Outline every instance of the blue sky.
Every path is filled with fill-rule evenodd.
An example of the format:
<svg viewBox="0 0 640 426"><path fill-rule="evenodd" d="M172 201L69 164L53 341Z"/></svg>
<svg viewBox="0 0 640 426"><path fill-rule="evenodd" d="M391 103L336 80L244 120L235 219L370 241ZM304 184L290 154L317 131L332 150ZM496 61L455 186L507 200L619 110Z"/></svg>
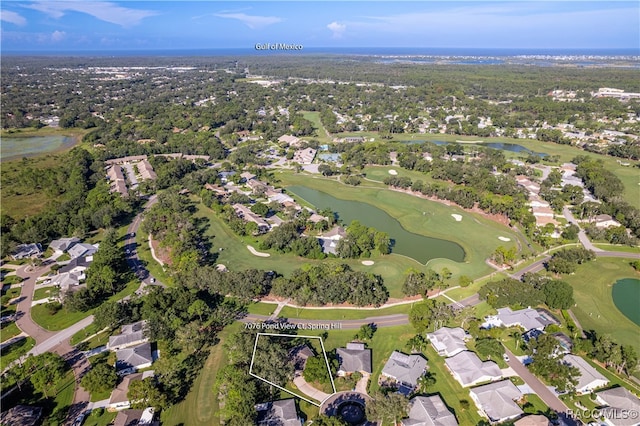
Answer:
<svg viewBox="0 0 640 426"><path fill-rule="evenodd" d="M132 1L54 0L32 1L3 0L0 4L1 30L1 46L3 51L38 51L178 49L252 48L258 43L284 43L301 44L305 47L397 47L494 48L640 48L640 2L636 1L466 1L416 1L402 2L380 1L281 1Z"/></svg>

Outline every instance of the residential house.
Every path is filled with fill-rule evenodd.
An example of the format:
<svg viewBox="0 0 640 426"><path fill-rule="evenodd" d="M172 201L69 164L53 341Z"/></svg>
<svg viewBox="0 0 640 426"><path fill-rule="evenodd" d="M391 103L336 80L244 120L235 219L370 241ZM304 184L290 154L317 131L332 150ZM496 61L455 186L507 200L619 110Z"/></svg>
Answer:
<svg viewBox="0 0 640 426"><path fill-rule="evenodd" d="M320 244L322 248L323 253L330 254L337 254L337 248L339 240L348 237L345 231L341 226L336 226L322 235L318 239Z"/></svg>
<svg viewBox="0 0 640 426"><path fill-rule="evenodd" d="M371 349L367 349L363 343L350 342L352 343L347 343L346 348L336 348L336 355L339 362L339 365L337 373L340 377L357 371L359 372L372 373Z"/></svg>
<svg viewBox="0 0 640 426"><path fill-rule="evenodd" d="M601 374L585 360L577 355L568 354L563 357L563 362L578 369L579 373L578 382L576 386L576 393L581 394L589 393L595 389L605 386L609 383L609 380Z"/></svg>
<svg viewBox="0 0 640 426"><path fill-rule="evenodd" d="M107 169L107 176L111 183L110 186L110 192L117 192L124 196L128 196L128 192L121 166L117 164L114 164Z"/></svg>
<svg viewBox="0 0 640 426"><path fill-rule="evenodd" d="M217 195L225 196L227 193L227 191L223 188L219 186L206 183L208 184L205 184L204 188L215 193Z"/></svg>
<svg viewBox="0 0 640 426"><path fill-rule="evenodd" d="M142 320L135 323L122 326L121 330L121 334L110 336L106 346L108 350L112 350L114 351L148 342L149 338L145 336L146 321Z"/></svg>
<svg viewBox="0 0 640 426"><path fill-rule="evenodd" d="M153 180L157 179L157 176L151 164L145 159L140 161L137 165L138 170L143 180Z"/></svg>
<svg viewBox="0 0 640 426"><path fill-rule="evenodd" d="M483 382L500 380L502 377L502 372L497 364L492 361L482 361L474 352L468 351L463 351L452 357L445 359L445 364L452 375L463 387L469 387Z"/></svg>
<svg viewBox="0 0 640 426"><path fill-rule="evenodd" d="M300 208L295 202L293 198L288 195L281 192L278 192L274 190L267 190L266 194L270 202L276 202L283 205L283 206L287 207L287 203L291 203L291 205L298 209Z"/></svg>
<svg viewBox="0 0 640 426"><path fill-rule="evenodd" d="M462 328L458 327L455 328L443 327L434 332L427 334L427 337L436 351L439 355L449 357L454 356L463 351L467 351L466 342L470 337Z"/></svg>
<svg viewBox="0 0 640 426"><path fill-rule="evenodd" d="M128 347L116 351L116 364L115 366L116 370L120 375L146 368L152 365L153 359L151 348L151 344L147 342L136 346Z"/></svg>
<svg viewBox="0 0 640 426"><path fill-rule="evenodd" d="M298 414L296 408L295 399L288 399L284 400L279 400L256 405L257 414L258 413L256 421L258 426L302 426L303 423Z"/></svg>
<svg viewBox="0 0 640 426"><path fill-rule="evenodd" d="M283 135L277 139L279 140L277 141L286 143L289 145L293 147L297 147L301 145L302 141L298 138L294 136L290 135Z"/></svg>
<svg viewBox="0 0 640 426"><path fill-rule="evenodd" d="M519 389L509 380L503 380L503 381L491 383L486 385L475 387L470 390L470 396L481 411L492 423L499 423L519 417L524 413L515 401L520 400L523 396Z"/></svg>
<svg viewBox="0 0 640 426"><path fill-rule="evenodd" d="M247 206L237 203L232 206L237 216L241 218L247 222L251 222L255 223L258 227L258 232L266 232L270 229L270 225L261 217L250 210Z"/></svg>
<svg viewBox="0 0 640 426"><path fill-rule="evenodd" d="M514 426L551 426L552 424L546 416L540 415L528 415L514 422Z"/></svg>
<svg viewBox="0 0 640 426"><path fill-rule="evenodd" d="M93 245L85 243L76 243L67 251L72 260L77 258L90 256L94 254L98 250L99 244Z"/></svg>
<svg viewBox="0 0 640 426"><path fill-rule="evenodd" d="M393 351L382 370L381 377L385 377L393 380L398 384L400 393L409 394L417 387L419 378L423 376L427 368L427 360L422 356L418 354L407 355L397 351Z"/></svg>
<svg viewBox="0 0 640 426"><path fill-rule="evenodd" d="M104 164L108 165L123 164L129 162L135 162L147 159L147 155L140 155L136 156L131 156L105 160Z"/></svg>
<svg viewBox="0 0 640 426"><path fill-rule="evenodd" d="M130 408L131 404L128 395L129 387L132 382L146 379L154 376L154 371L144 371L146 372L130 374L123 377L121 381L111 393L107 407L110 410L124 410Z"/></svg>
<svg viewBox="0 0 640 426"><path fill-rule="evenodd" d="M318 150L309 147L304 149L296 151L294 154L292 161L302 164L311 164L313 161Z"/></svg>
<svg viewBox="0 0 640 426"><path fill-rule="evenodd" d="M11 256L12 260L19 260L33 257L40 256L43 252L42 246L38 243L31 243L29 244L21 244L17 246Z"/></svg>
<svg viewBox="0 0 640 426"><path fill-rule="evenodd" d="M65 264L61 266L58 271L61 275L61 273L80 273L86 271L92 262L94 257L90 255L88 256L81 256L72 258L72 260Z"/></svg>
<svg viewBox="0 0 640 426"><path fill-rule="evenodd" d="M594 217L594 223L597 228L601 228L618 227L622 225L617 221L612 218L612 216L605 214L601 214Z"/></svg>
<svg viewBox="0 0 640 426"><path fill-rule="evenodd" d="M241 178L244 182L248 182L254 179L255 179L256 175L252 173L248 172L244 172L240 174Z"/></svg>
<svg viewBox="0 0 640 426"><path fill-rule="evenodd" d="M640 421L637 415L640 413L640 399L635 395L625 388L621 387L614 388L602 391L596 393L596 401L600 404L606 407L599 409L602 415L606 424L612 426L627 426L638 425Z"/></svg>
<svg viewBox="0 0 640 426"><path fill-rule="evenodd" d="M151 407L149 407L144 410L140 410L126 409L118 412L114 421L113 426L133 426L152 425L156 425L160 422L154 422L154 409Z"/></svg>
<svg viewBox="0 0 640 426"><path fill-rule="evenodd" d="M451 413L439 395L426 396L418 396L411 399L410 402L409 417L401 420L401 426L457 426L458 423L453 413Z"/></svg>
<svg viewBox="0 0 640 426"><path fill-rule="evenodd" d="M304 370L305 365L308 358L315 356L314 351L306 344L294 347L290 352L289 357L290 360L294 365L295 370L300 371Z"/></svg>
<svg viewBox="0 0 640 426"><path fill-rule="evenodd" d="M222 171L224 172L220 172L218 175L220 178L222 183L227 183L230 179L230 178L236 174L236 172L234 171Z"/></svg>
<svg viewBox="0 0 640 426"><path fill-rule="evenodd" d="M80 239L76 237L69 238L63 238L54 240L49 244L49 248L53 249L55 252L59 252L61 253L65 252L75 244L80 242Z"/></svg>
<svg viewBox="0 0 640 426"><path fill-rule="evenodd" d="M5 425L34 426L40 424L39 420L42 415L43 409L42 407L29 406L25 405L18 405L0 414L0 424Z"/></svg>
<svg viewBox="0 0 640 426"><path fill-rule="evenodd" d="M60 273L55 276L51 279L51 284L58 286L60 289L60 296L63 297L66 292L71 291L76 287L80 285L86 278L84 272L79 273L68 272L64 273Z"/></svg>
<svg viewBox="0 0 640 426"><path fill-rule="evenodd" d="M548 325L554 324L559 325L559 321L552 316L547 310L527 308L515 311L513 311L508 307L497 309L497 315L486 317L482 327L487 328L498 327L502 326L509 327L517 326L522 328L526 331L534 329L542 330Z"/></svg>

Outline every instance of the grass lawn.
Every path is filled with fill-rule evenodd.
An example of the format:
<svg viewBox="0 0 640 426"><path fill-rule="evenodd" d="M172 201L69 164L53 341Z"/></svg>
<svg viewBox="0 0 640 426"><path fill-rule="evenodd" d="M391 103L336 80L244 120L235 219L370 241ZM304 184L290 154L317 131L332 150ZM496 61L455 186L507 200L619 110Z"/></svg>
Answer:
<svg viewBox="0 0 640 426"><path fill-rule="evenodd" d="M33 298L34 302L36 300L44 299L52 296L59 291L54 287L46 287L44 288L40 288L35 290Z"/></svg>
<svg viewBox="0 0 640 426"><path fill-rule="evenodd" d="M316 139L322 144L327 144L331 142L331 138L329 137L327 132L322 123L320 117L320 113L316 111L305 111L307 112L302 112L303 118L310 121L312 124L316 134L314 137Z"/></svg>
<svg viewBox="0 0 640 426"><path fill-rule="evenodd" d="M493 271L484 261L498 246L513 247L518 236L506 227L476 214L466 212L458 208L391 190L374 188L368 188L364 185L357 187L353 187L328 179L286 172L278 175L284 185L302 185L312 189L329 193L335 198L364 202L379 208L398 220L404 229L416 234L453 241L461 245L466 252L465 261L461 263L442 258L429 261L426 266L438 271L446 266L453 274L453 280L463 274L475 279ZM459 214L463 219L458 223L450 214ZM512 241L506 242L498 240L498 236L508 237ZM413 261L413 267L421 267L418 262ZM400 257L393 255L384 258ZM428 215L422 214L428 211Z"/></svg>
<svg viewBox="0 0 640 426"><path fill-rule="evenodd" d="M162 424L169 426L184 425L195 426L220 425L218 414L219 409L217 395L217 391L214 386L218 369L227 363L226 355L222 346L226 337L237 332L243 327L242 323L236 322L222 331L218 336L220 340L218 344L211 348L210 354L200 374L193 384L184 401L171 407L162 413Z"/></svg>
<svg viewBox="0 0 640 426"><path fill-rule="evenodd" d="M13 276L8 276L2 281L1 285L11 285L21 283L23 280L24 279L16 275L11 275Z"/></svg>
<svg viewBox="0 0 640 426"><path fill-rule="evenodd" d="M0 368L4 369L6 366L20 357L25 354L35 346L35 341L32 337L27 337L27 338L20 340L17 342L2 350L2 354L0 357Z"/></svg>
<svg viewBox="0 0 640 426"><path fill-rule="evenodd" d="M272 314L278 305L270 303L263 303L259 302L257 303L253 303L248 306L248 313L258 315L264 315L268 316Z"/></svg>
<svg viewBox="0 0 640 426"><path fill-rule="evenodd" d="M93 323L88 326L74 334L71 338L70 341L71 345L76 345L82 341L86 338L98 332L97 328L94 323Z"/></svg>
<svg viewBox="0 0 640 426"><path fill-rule="evenodd" d="M612 258L600 258L596 260L579 266L575 274L561 277L562 279L572 285L574 289L574 296L577 306L571 308L584 330L594 330L600 334L609 334L617 343L632 345L640 354L640 339L638 339L639 327L620 312L613 303L612 294L612 285L618 280L623 278L638 277L638 273L629 265L630 259Z"/></svg>
<svg viewBox="0 0 640 426"><path fill-rule="evenodd" d="M633 253L640 253L640 247L634 246L622 245L602 243L596 243L595 246L604 250L609 251L613 251Z"/></svg>
<svg viewBox="0 0 640 426"><path fill-rule="evenodd" d="M22 333L21 332L21 331L17 326L15 322L10 322L10 323L3 325L0 331L1 339L2 342L6 341Z"/></svg>
<svg viewBox="0 0 640 426"><path fill-rule="evenodd" d="M113 412L103 411L101 415L97 416L98 411L94 410L91 415L87 416L85 422L84 420L83 426L106 426L111 425L113 421L117 415L117 412Z"/></svg>
<svg viewBox="0 0 640 426"><path fill-rule="evenodd" d="M476 280L471 284L467 287L462 287L450 290L446 292L446 295L455 300L459 301L471 296L477 293L482 286L488 282L493 281L498 281L508 276L504 273L496 271L489 277L483 278ZM458 285L455 283L455 279L453 284Z"/></svg>
<svg viewBox="0 0 640 426"><path fill-rule="evenodd" d="M92 314L95 309L84 312L70 312L64 307L59 311L53 315L50 314L44 304L32 306L31 313L32 320L45 329L51 331L56 331L64 329L70 326ZM139 286L139 282L135 281L131 281L123 290L109 298L108 301L116 301L134 293Z"/></svg>
<svg viewBox="0 0 640 426"><path fill-rule="evenodd" d="M479 423L482 418L478 414L474 403L469 394L469 390L462 387L451 375L447 370L444 363L444 359L438 355L430 345L426 349L425 354L428 360L429 370L435 376L436 382L430 389L430 393L438 393L445 403L454 413L460 425L475 425ZM460 400L467 400L469 403L469 408L463 409Z"/></svg>
<svg viewBox="0 0 640 426"><path fill-rule="evenodd" d="M540 397L534 394L527 394L524 399L525 402L522 405L523 411L527 414L539 414L543 415L551 410L546 406L546 405L540 398Z"/></svg>
<svg viewBox="0 0 640 426"><path fill-rule="evenodd" d="M136 250L139 258L151 275L165 284L170 285L173 281L158 262L152 256L148 240L148 234L142 230L142 227L139 227L135 237L137 245Z"/></svg>
<svg viewBox="0 0 640 426"><path fill-rule="evenodd" d="M315 264L329 260L315 260L303 258L292 254L284 254L270 251L270 257L260 257L252 255L245 246L251 245L257 248L260 240L252 237L239 237L210 209L200 203L196 203L197 212L193 216L198 217L205 217L209 220L203 232L203 236L211 238L213 250L217 256L216 263L222 264L231 270L240 270L254 268L269 270L274 270L281 274L288 276L295 270L306 264ZM416 267L420 268L420 264L411 259L401 256L390 255L382 256L378 255L370 258L376 263L372 266L363 266L360 259L332 259L331 261L348 264L353 270L375 273L382 276L391 298L402 298L401 286L404 279L404 271L411 267ZM271 313L270 309L254 307L263 311L251 313L262 314L266 311Z"/></svg>
<svg viewBox="0 0 640 426"><path fill-rule="evenodd" d="M351 309L324 309L302 308L296 308L285 306L280 312L279 317L284 318L316 319L321 320L340 320L363 319L379 316L398 314L408 314L411 308L412 304L405 304L382 309L369 309L365 310Z"/></svg>
<svg viewBox="0 0 640 426"><path fill-rule="evenodd" d="M363 171L367 179L368 179L382 183L385 178L390 177L389 170L395 170L397 174L396 177L409 177L413 182L420 180L426 183L432 183L437 182L441 184L445 184L444 181L432 179L430 174L426 174L418 171L410 170L403 168L398 165L386 165L384 166L368 166L364 167Z"/></svg>

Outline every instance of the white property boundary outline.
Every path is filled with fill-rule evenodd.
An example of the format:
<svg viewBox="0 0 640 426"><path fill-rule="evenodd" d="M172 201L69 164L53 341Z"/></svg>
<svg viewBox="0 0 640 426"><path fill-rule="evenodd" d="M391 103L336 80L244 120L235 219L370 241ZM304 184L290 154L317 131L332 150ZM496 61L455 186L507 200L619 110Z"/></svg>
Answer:
<svg viewBox="0 0 640 426"><path fill-rule="evenodd" d="M295 393L257 375L252 372L258 339L261 335L266 336L298 338L319 339L326 365L328 374L330 378L333 392L329 397L330 397L337 393L333 379L329 365L327 356L322 337L318 336L295 335L289 334L267 333L257 333L254 345L249 372L250 375L294 396L302 399L316 406L320 407L324 401L321 401L320 404L313 402L313 401Z"/></svg>

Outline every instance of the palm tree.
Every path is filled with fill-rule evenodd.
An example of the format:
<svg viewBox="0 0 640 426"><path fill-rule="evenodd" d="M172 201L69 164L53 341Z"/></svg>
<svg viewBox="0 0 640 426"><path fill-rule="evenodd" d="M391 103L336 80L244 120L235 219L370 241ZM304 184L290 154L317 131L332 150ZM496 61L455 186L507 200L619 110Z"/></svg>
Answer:
<svg viewBox="0 0 640 426"><path fill-rule="evenodd" d="M519 344L522 339L522 335L521 334L518 330L514 330L514 331L510 333L510 337L514 338L516 345L516 351L518 348Z"/></svg>

